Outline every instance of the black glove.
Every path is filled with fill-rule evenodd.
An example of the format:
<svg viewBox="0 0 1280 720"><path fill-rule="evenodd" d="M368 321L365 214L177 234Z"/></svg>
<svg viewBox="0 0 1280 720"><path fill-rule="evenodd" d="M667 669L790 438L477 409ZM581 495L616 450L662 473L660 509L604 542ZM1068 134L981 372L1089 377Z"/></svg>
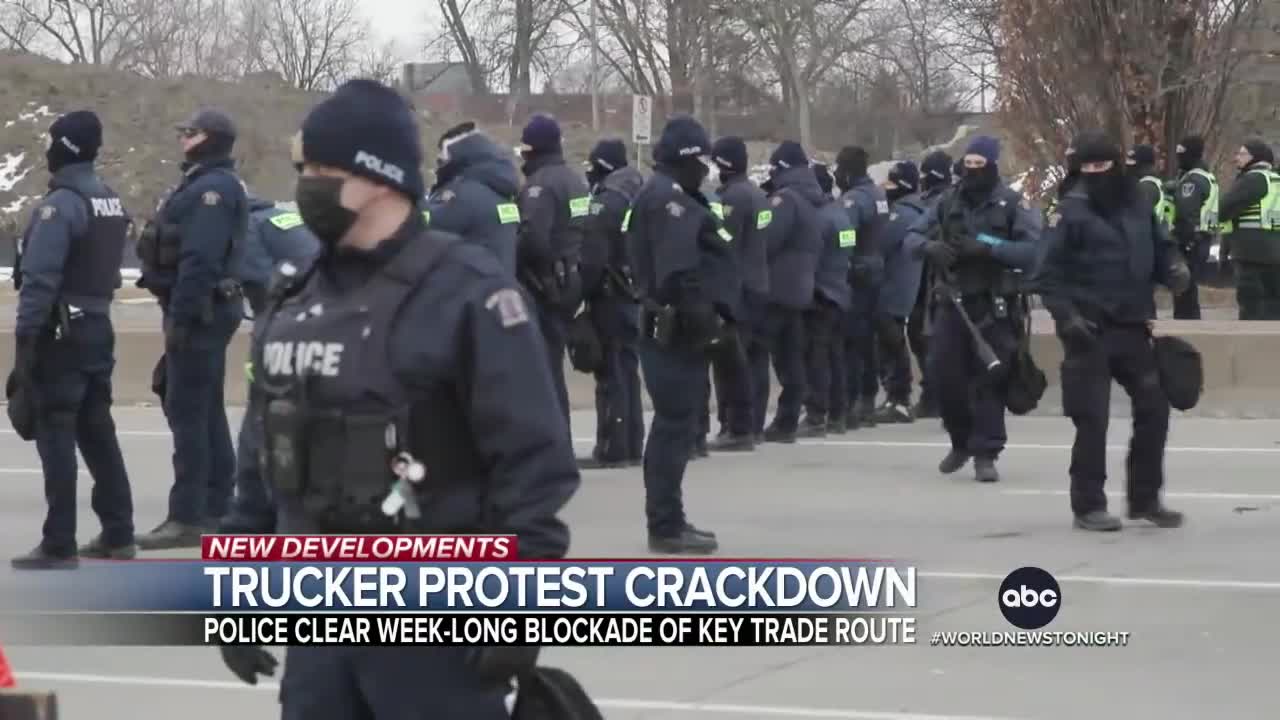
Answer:
<svg viewBox="0 0 1280 720"><path fill-rule="evenodd" d="M1230 262L1232 250L1230 240L1228 236L1224 236L1221 240L1219 246L1219 250L1218 261L1220 265L1226 265Z"/></svg>
<svg viewBox="0 0 1280 720"><path fill-rule="evenodd" d="M965 235L959 240L959 254L963 257L983 257L990 256L992 251L991 246L971 236Z"/></svg>
<svg viewBox="0 0 1280 720"><path fill-rule="evenodd" d="M680 325L686 337L695 341L709 343L720 335L723 321L712 305L700 303L679 308Z"/></svg>
<svg viewBox="0 0 1280 720"><path fill-rule="evenodd" d="M16 383L23 384L31 384L34 380L35 374L37 348L39 336L35 334L26 334L16 336L15 346L14 377Z"/></svg>
<svg viewBox="0 0 1280 720"><path fill-rule="evenodd" d="M1178 260L1169 268L1168 275L1168 287L1174 295L1181 295L1189 289L1191 284L1191 275L1190 270L1185 262Z"/></svg>
<svg viewBox="0 0 1280 720"><path fill-rule="evenodd" d="M1065 320L1057 323L1057 331L1064 344L1075 351L1087 351L1092 349L1098 340L1098 326L1076 313Z"/></svg>
<svg viewBox="0 0 1280 720"><path fill-rule="evenodd" d="M958 258L958 255L955 249L949 244L940 240L930 240L923 247L923 253L931 265L936 268L946 269L952 267Z"/></svg>
<svg viewBox="0 0 1280 720"><path fill-rule="evenodd" d="M495 646L491 647L468 647L465 658L468 665L473 668L484 682L495 685L509 683L512 678L532 670L536 665L541 648L537 646Z"/></svg>
<svg viewBox="0 0 1280 720"><path fill-rule="evenodd" d="M165 348L180 351L186 348L189 340L190 330L189 326L177 323L169 315L164 322Z"/></svg>
<svg viewBox="0 0 1280 720"><path fill-rule="evenodd" d="M274 676L278 662L276 658L260 646L223 646L219 648L224 664L240 679L248 685L257 685L259 675L270 677Z"/></svg>

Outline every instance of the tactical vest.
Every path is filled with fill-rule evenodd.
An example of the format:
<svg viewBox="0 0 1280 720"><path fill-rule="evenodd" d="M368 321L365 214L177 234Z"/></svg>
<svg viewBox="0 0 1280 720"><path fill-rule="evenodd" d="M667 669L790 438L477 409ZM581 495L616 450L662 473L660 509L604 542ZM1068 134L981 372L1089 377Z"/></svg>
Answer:
<svg viewBox="0 0 1280 720"><path fill-rule="evenodd" d="M64 267L61 293L66 298L93 298L110 300L121 283L120 269L131 219L125 211L118 195L104 186L105 192L95 193L67 184L57 184L51 188L68 190L80 196L85 203L88 221L88 229L84 237L74 238Z"/></svg>
<svg viewBox="0 0 1280 720"><path fill-rule="evenodd" d="M1154 213L1156 217L1162 224L1167 231L1172 227L1175 216L1175 205L1165 192L1163 182L1158 178L1154 176L1145 176L1140 179L1140 182L1150 183L1155 187L1158 194L1158 201L1154 208Z"/></svg>
<svg viewBox="0 0 1280 720"><path fill-rule="evenodd" d="M1220 228L1218 215L1219 207L1219 187L1216 177L1204 169L1198 168L1193 168L1184 175L1184 181L1187 176L1194 175L1204 178L1209 184L1210 188L1209 196L1205 200L1201 207L1199 220L1195 228L1196 232L1210 234L1218 232Z"/></svg>
<svg viewBox="0 0 1280 720"><path fill-rule="evenodd" d="M418 524L435 494L482 475L474 454L465 451L473 445L457 422L459 411L451 386L428 391L412 390L401 383L392 367L390 341L400 309L455 241L439 233L426 232L412 239L362 287L340 296L312 269L273 297L269 314L258 322L262 329L253 354L255 389L261 393L263 440L258 462L275 493L297 504L319 533L401 532L420 529L441 532L475 529L480 507L468 508L472 513L451 512L446 523L437 512L425 528ZM406 452L426 466L426 478L410 487L400 482L392 467ZM394 494L405 500L402 513L390 500Z"/></svg>
<svg viewBox="0 0 1280 720"><path fill-rule="evenodd" d="M887 197L882 189L875 185L866 183L853 186L848 192L852 194L856 193L869 196L877 210L870 220L865 219L862 225L854 228L855 233L854 238L853 253L856 257L880 252L875 243L888 220L889 214Z"/></svg>
<svg viewBox="0 0 1280 720"><path fill-rule="evenodd" d="M1013 225L1018 206L1018 198L1011 193L1005 196L1003 205L994 196L979 208L969 208L958 190L946 195L939 210L941 223L941 239L952 244L965 235L971 235L981 241L984 234L998 241L1011 242ZM989 257L963 257L956 262L949 274L939 276L940 280L965 295L1013 295L1020 291L1018 275L1001 262Z"/></svg>
<svg viewBox="0 0 1280 720"><path fill-rule="evenodd" d="M855 245L856 232L851 226L847 215L839 204L833 201L817 209L823 224L822 236L823 242L815 280L816 293L845 311L852 305L852 294L848 278L850 267L850 257Z"/></svg>
<svg viewBox="0 0 1280 720"><path fill-rule="evenodd" d="M1280 230L1280 174L1272 169L1255 168L1247 173L1260 173L1267 182L1267 191L1263 198L1248 207L1233 221L1223 223L1222 234L1229 234L1236 229L1252 229L1270 232Z"/></svg>
<svg viewBox="0 0 1280 720"><path fill-rule="evenodd" d="M176 272L181 249L181 231L179 225L161 221L168 202L173 197L171 192L161 200L155 221L149 222L139 236L137 252L146 269L168 274ZM247 233L250 213L247 200L242 202L236 226L224 257L223 273L233 276L242 262L244 239ZM209 172L221 172L230 176L243 186L238 176L224 168L215 168Z"/></svg>

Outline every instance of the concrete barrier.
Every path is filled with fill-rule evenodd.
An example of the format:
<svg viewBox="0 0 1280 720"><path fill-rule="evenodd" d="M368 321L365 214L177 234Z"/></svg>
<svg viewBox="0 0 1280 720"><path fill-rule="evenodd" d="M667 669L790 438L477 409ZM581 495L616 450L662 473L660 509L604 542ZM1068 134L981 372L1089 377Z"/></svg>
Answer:
<svg viewBox="0 0 1280 720"><path fill-rule="evenodd" d="M1157 321L1157 333L1182 336L1199 349L1204 357L1206 391L1203 402L1192 414L1221 417L1280 417L1280 322L1202 321L1170 321ZM126 327L117 330L117 363L114 393L117 405L153 404L157 401L150 389L151 372L163 349L162 336L154 330ZM1033 354L1050 379L1051 386L1037 414L1060 414L1060 390L1056 388L1062 356L1061 347L1045 318L1038 318L1033 337ZM245 361L248 357L248 332L240 332L234 339L229 351L225 393L229 405L241 405L246 395ZM571 402L575 411L594 408L594 385L591 377L572 370L566 363ZM12 367L13 341L11 335L0 338L0 356ZM1127 402L1121 390L1113 393L1113 400L1122 414Z"/></svg>
<svg viewBox="0 0 1280 720"><path fill-rule="evenodd" d="M0 718L7 720L58 720L56 696L52 693L46 692L23 691L7 689L0 691Z"/></svg>

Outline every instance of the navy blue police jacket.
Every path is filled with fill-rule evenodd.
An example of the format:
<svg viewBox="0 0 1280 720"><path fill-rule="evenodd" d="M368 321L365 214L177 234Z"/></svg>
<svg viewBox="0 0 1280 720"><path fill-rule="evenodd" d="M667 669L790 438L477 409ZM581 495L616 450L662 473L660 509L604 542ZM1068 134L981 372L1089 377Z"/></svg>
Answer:
<svg viewBox="0 0 1280 720"><path fill-rule="evenodd" d="M922 278L924 261L919 252L924 240L919 234L911 233L910 228L926 213L927 205L920 195L914 193L899 198L891 204L889 220L882 230L879 245L885 260L884 281L880 287L879 310L895 318L905 318L909 316L917 299Z"/></svg>
<svg viewBox="0 0 1280 720"><path fill-rule="evenodd" d="M639 171L629 166L625 166L612 172L593 188L590 216L585 232L580 266L585 298L589 300L599 296L605 288L606 268L629 274L631 265L626 246L623 224L633 199L644 185L644 179Z"/></svg>
<svg viewBox="0 0 1280 720"><path fill-rule="evenodd" d="M1084 189L1076 188L1068 192L1048 219L1044 238L1031 284L1056 321L1065 322L1077 313L1094 322L1105 321L1121 324L1143 324L1155 314L1153 291L1155 283L1168 285L1171 269L1181 257L1159 220L1139 201L1109 221L1093 210Z"/></svg>
<svg viewBox="0 0 1280 720"><path fill-rule="evenodd" d="M842 310L847 310L851 307L852 295L849 283L850 258L856 239L852 224L840 204L833 199L829 199L819 210L823 223L823 244L817 272L816 290L819 295Z"/></svg>
<svg viewBox="0 0 1280 720"><path fill-rule="evenodd" d="M427 197L424 209L431 228L453 233L490 250L513 278L516 270L517 236L521 215L515 199L519 190L519 178L510 153L503 151L484 134L472 133L454 141L448 147L448 161L438 169L436 183Z"/></svg>
<svg viewBox="0 0 1280 720"><path fill-rule="evenodd" d="M766 296L769 291L769 267L767 247L767 229L772 221L772 212L767 195L744 174L731 177L718 189L717 193L722 223L732 237L739 263L744 290L757 296Z"/></svg>
<svg viewBox="0 0 1280 720"><path fill-rule="evenodd" d="M51 191L35 209L18 247L21 277L15 333L20 336L36 334L48 325L57 302L62 301L88 312L107 313L115 290L120 284L120 271L129 218L119 199L95 173L93 163L77 163L60 168L50 179ZM102 230L102 237L90 236L95 225Z"/></svg>
<svg viewBox="0 0 1280 720"><path fill-rule="evenodd" d="M729 234L719 223L710 209L710 202L701 194L688 194L660 164L633 200L631 212L625 223L628 254L633 264L634 281L641 296L657 304L679 308L693 308L710 305L724 318L734 320L740 310L741 284Z"/></svg>
<svg viewBox="0 0 1280 720"><path fill-rule="evenodd" d="M772 217L767 230L767 253L769 265L769 302L786 308L800 310L810 307L813 303L820 255L822 251L822 221L819 211L825 196L811 168L806 166L782 170L773 177L774 190L769 199Z"/></svg>
<svg viewBox="0 0 1280 720"><path fill-rule="evenodd" d="M234 170L234 163L229 157L183 164L183 179L161 205L156 218L156 223L176 226L180 239L177 269L172 273L144 268L143 284L166 303L165 311L176 326L197 326L202 324L202 316L219 283L232 276L238 263L236 241L247 233L248 205L246 189Z"/></svg>
<svg viewBox="0 0 1280 720"><path fill-rule="evenodd" d="M417 525L430 531L517 534L521 558L558 559L567 553L571 533L558 515L577 490L580 480L571 440L559 411L541 334L534 315L511 275L489 251L448 233L428 231L421 214L415 211L396 233L371 251L340 250L319 256L312 272L302 270L303 286L290 294L310 292L334 306L369 283L409 242L451 241L433 269L421 278L400 307L388 333L385 357L395 380L410 392L415 414L422 412L435 432L422 444L414 440L415 456L426 466L427 477L437 479ZM270 338L273 322L258 322L254 329L254 358L263 358L263 344ZM279 533L296 532L299 513L282 512ZM261 446L262 422L247 424L255 447ZM264 381L271 367L254 369L255 384ZM352 383L372 382L358 376L362 368L352 368Z"/></svg>
<svg viewBox="0 0 1280 720"><path fill-rule="evenodd" d="M841 194L840 201L855 230L855 243L850 270L865 278L864 284L874 286L883 281L884 257L880 247L880 235L889 218L890 208L884 190L869 177L864 175L853 180L852 186Z"/></svg>

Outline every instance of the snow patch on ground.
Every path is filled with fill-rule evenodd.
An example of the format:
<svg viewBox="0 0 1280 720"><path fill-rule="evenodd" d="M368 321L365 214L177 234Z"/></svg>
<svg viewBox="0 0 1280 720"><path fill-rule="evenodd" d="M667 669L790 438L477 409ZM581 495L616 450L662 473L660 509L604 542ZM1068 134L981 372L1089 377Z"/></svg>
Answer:
<svg viewBox="0 0 1280 720"><path fill-rule="evenodd" d="M12 214L19 213L24 205L32 196L20 196L20 197L11 203L5 206L0 206L0 214Z"/></svg>
<svg viewBox="0 0 1280 720"><path fill-rule="evenodd" d="M22 164L25 157L25 152L15 154L5 154L0 160L0 192L8 192L30 172L30 168L22 169Z"/></svg>
<svg viewBox="0 0 1280 720"><path fill-rule="evenodd" d="M47 105L42 105L29 112L20 113L17 119L22 121L35 122L43 117L53 117L55 113L52 113ZM28 106L36 104L33 102L28 102Z"/></svg>

